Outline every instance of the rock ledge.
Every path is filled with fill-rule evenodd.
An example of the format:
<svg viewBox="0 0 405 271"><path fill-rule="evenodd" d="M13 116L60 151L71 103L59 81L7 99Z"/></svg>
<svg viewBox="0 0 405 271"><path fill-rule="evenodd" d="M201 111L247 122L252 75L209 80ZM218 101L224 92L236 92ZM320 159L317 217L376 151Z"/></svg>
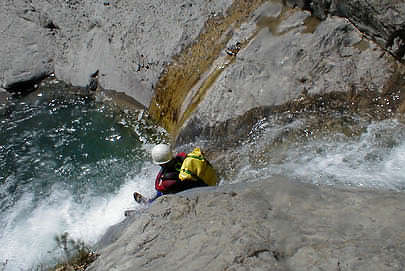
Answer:
<svg viewBox="0 0 405 271"><path fill-rule="evenodd" d="M403 241L405 237L405 218L399 215L405 208L405 194L401 193L317 186L293 182L282 177L278 177L254 183L239 185L225 185L215 189L202 189L177 195L162 197L146 210L126 220L122 224L112 227L105 237L100 241L100 257L88 270L260 270L403 270L405 266L405 246Z"/></svg>

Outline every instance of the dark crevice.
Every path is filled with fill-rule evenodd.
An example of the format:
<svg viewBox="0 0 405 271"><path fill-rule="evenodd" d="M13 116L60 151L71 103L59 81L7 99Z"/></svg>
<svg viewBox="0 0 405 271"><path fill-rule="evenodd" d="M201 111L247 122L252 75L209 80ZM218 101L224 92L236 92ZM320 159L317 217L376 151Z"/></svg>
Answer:
<svg viewBox="0 0 405 271"><path fill-rule="evenodd" d="M404 62L405 50L405 26L401 26L401 28L397 30L389 30L390 26L385 26L383 22L377 19L376 16L379 12L374 6L366 2L359 8L348 2L339 2L333 6L331 1L309 0L285 0L291 7L298 7L304 10L311 12L311 14L321 20L325 20L329 14L345 18L351 22L364 36L373 41L399 61ZM386 41L384 45L384 40Z"/></svg>
<svg viewBox="0 0 405 271"><path fill-rule="evenodd" d="M248 257L257 257L261 254L266 252L270 252L269 251L268 249L260 249L262 250L258 250L253 252L248 255Z"/></svg>
<svg viewBox="0 0 405 271"><path fill-rule="evenodd" d="M311 6L312 1L310 0L304 0L303 3L303 9L311 12L311 13L313 12L312 5Z"/></svg>
<svg viewBox="0 0 405 271"><path fill-rule="evenodd" d="M55 22L49 21L47 22L42 26L45 28L51 30L56 30L61 29L55 24L53 23Z"/></svg>
<svg viewBox="0 0 405 271"><path fill-rule="evenodd" d="M284 259L285 257L284 253L275 250L271 252L276 261L280 261Z"/></svg>
<svg viewBox="0 0 405 271"><path fill-rule="evenodd" d="M27 80L14 83L7 86L6 89L8 92L12 93L13 96L23 96L30 93L35 90L35 86L48 76L48 74L43 74L43 75Z"/></svg>
<svg viewBox="0 0 405 271"><path fill-rule="evenodd" d="M405 53L405 28L402 28L398 30L393 32L389 37L386 43L386 47L394 49L393 56L399 60L400 60L404 57Z"/></svg>

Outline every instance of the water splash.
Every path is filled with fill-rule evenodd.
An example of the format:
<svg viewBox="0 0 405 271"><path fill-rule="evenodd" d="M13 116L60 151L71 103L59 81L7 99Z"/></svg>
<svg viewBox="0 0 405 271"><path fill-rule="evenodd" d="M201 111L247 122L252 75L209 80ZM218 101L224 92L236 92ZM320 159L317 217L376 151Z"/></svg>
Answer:
<svg viewBox="0 0 405 271"><path fill-rule="evenodd" d="M302 119L298 118L286 123L279 122L274 118L260 120L251 132L248 142L232 154L228 154L230 160L237 159L237 164L232 166L237 169L226 178L230 183L259 180L273 176L282 175L305 182L317 184L324 184L338 186L351 186L400 191L405 191L405 125L396 119L371 122L367 120L356 120L357 125L362 126L363 132L357 136L350 133L345 134L340 131L321 131L308 124L308 119ZM359 127L351 127L345 124L343 128L359 130Z"/></svg>
<svg viewBox="0 0 405 271"><path fill-rule="evenodd" d="M404 140L405 138L405 126L397 121L393 120L376 122L369 125L366 132L358 139L353 139L347 138L341 141L321 141L313 142L303 149L295 159L291 159L286 166L296 165L292 173L298 177L314 183L323 183L335 185L343 184L345 185L366 187L380 189L405 190L405 155L403 155L405 148Z"/></svg>
<svg viewBox="0 0 405 271"><path fill-rule="evenodd" d="M53 187L50 196L35 203L36 208L32 208L34 200L33 194L27 193L19 200L14 208L2 214L0 222L3 230L0 235L2 245L0 249L1 261L8 261L6 270L27 270L40 263L53 263L59 255L60 251L56 249L55 236L67 231L70 237L75 240L79 239L90 245L94 244L109 226L118 223L124 219L124 210L129 209L136 209L140 207L132 198L132 193L136 190L146 195L153 195L153 179L151 175L156 169L154 165L148 164L136 176L128 177L117 192L101 196L85 195L86 200L78 203L71 191L66 191L56 183Z"/></svg>
<svg viewBox="0 0 405 271"><path fill-rule="evenodd" d="M97 102L87 97L62 95L56 97L52 94L45 93L33 101L16 100L9 114L0 120L0 244L0 264L7 262L2 270L29 270L39 264L54 262L60 252L56 248L55 237L65 232L74 240L79 239L90 245L95 243L108 227L124 219L124 211L129 208L138 208L131 196L135 189L147 195L153 194L153 179L150 175L157 170L149 161L148 153L152 143L160 138L163 132L141 116L117 111L113 108Z"/></svg>

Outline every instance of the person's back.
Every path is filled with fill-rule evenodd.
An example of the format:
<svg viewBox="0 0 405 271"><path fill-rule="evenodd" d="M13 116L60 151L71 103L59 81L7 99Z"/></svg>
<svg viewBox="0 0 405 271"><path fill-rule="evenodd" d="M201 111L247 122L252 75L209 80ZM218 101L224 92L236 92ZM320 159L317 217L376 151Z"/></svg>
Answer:
<svg viewBox="0 0 405 271"><path fill-rule="evenodd" d="M135 200L140 203L151 202L162 195L169 194L177 193L185 190L197 187L208 186L205 182L201 180L180 180L179 175L182 164L184 160L187 156L187 154L183 152L179 153L174 157L173 156L170 146L165 144L159 144L152 149L152 159L153 163L162 166L155 180L155 187L157 194L152 198L148 200L144 198L141 194L135 192L134 195Z"/></svg>
<svg viewBox="0 0 405 271"><path fill-rule="evenodd" d="M178 154L169 162L165 164L161 165L161 168L156 178L155 183L155 189L163 194L170 194L175 193L186 190L191 188L203 186L208 186L203 181L199 180L195 180L181 181L179 178L180 169L184 160L186 157L186 153L183 152Z"/></svg>

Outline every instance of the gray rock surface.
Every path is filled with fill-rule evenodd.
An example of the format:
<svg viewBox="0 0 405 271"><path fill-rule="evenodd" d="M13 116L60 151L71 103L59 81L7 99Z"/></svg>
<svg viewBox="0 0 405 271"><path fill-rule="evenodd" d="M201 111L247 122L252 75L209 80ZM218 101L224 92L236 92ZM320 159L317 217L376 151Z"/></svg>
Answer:
<svg viewBox="0 0 405 271"><path fill-rule="evenodd" d="M53 69L53 61L55 52L52 35L52 30L46 25L41 25L40 21L43 19L34 6L27 1L15 1L5 0L0 2L0 41L2 45L0 48L0 87L7 88L18 88L18 85L30 81L39 79L51 73Z"/></svg>
<svg viewBox="0 0 405 271"><path fill-rule="evenodd" d="M100 243L100 257L89 270L403 270L405 266L404 227L405 194L397 193L321 187L296 183L280 178L238 186L224 186L215 191L161 198L146 211L132 217L110 230ZM303 1L288 0L289 8L283 6L281 0L273 0L263 3L239 28L233 24L222 35L231 38L208 72L201 74L181 106L179 118L191 108L195 111L182 127L180 138L187 143L201 137L210 138L213 129L223 129L229 140L236 134L247 134L253 124L262 117L261 112L293 101L299 103L309 96L335 92L367 94L371 92L381 94L404 91L404 66L398 61L403 59L405 33L405 1L378 1L364 0L342 1L325 0ZM145 106L149 105L162 74L176 56L196 40L210 18L225 16L233 1L221 0L210 1L184 0L167 1L159 0L135 1L79 0L4 0L0 5L0 86L8 90L14 90L54 72L58 78L77 86L87 86L91 76L98 72L96 87L123 92ZM230 121L240 117L240 122L235 124ZM9 95L0 89L0 96ZM295 5L306 10L291 8ZM310 11L322 21L312 17Z"/></svg>
<svg viewBox="0 0 405 271"><path fill-rule="evenodd" d="M229 4L229 1L217 1L210 3L203 1L186 1L180 0L172 1L169 6L165 1L159 0L151 1L83 1L78 1L76 8L79 12L72 11L73 20L65 15L65 20L72 24L70 31L62 34L69 35L69 42L62 38L60 42L66 43L66 48L62 49L55 65L56 75L68 82L82 86L87 84L89 76L97 70L100 71L99 82L103 88L123 92L147 106L153 94L153 89L168 62L177 54L194 40L202 29L206 21L212 14L224 12ZM84 19L80 17L83 13Z"/></svg>
<svg viewBox="0 0 405 271"><path fill-rule="evenodd" d="M143 1L112 1L94 0L86 1L66 0L44 1L7 0L1 3L0 25L2 25L0 40L5 45L0 50L0 77L3 87L10 88L15 83L33 80L54 71L57 77L75 86L88 86L91 75L99 71L98 82L101 88L123 92L147 107L153 94L153 88L168 62L195 39L202 30L208 18L224 12L231 2L222 0L212 2L175 0L168 4L163 0Z"/></svg>
<svg viewBox="0 0 405 271"><path fill-rule="evenodd" d="M126 0L116 2L97 0L86 1L66 0L45 1L7 0L0 4L1 41L3 45L0 50L0 82L2 87L9 89L55 72L57 77L76 86L85 86L89 84L90 76L99 70L98 82L101 88L114 90L125 93L147 107L150 102L163 71L188 45L192 44L203 30L208 19L225 14L233 2L224 0L208 1L192 1L176 0L168 5L161 0L135 2ZM325 86L332 90L331 81L350 65L361 65L354 78L346 78L354 81L335 85L339 90L357 82L364 73L377 73L377 78L370 82L378 88L381 84L381 70L386 70L387 63L375 57L384 51L366 40L362 35L377 41L379 45L388 49L394 56L401 58L404 48L403 35L404 13L404 1L395 2L362 0L348 1L321 0L315 1L287 1L290 6L298 6L312 11L318 17L327 21L317 28L314 33L299 33L303 31L312 32L308 15L302 12L290 12L281 7L282 1L272 0L265 3L251 18L250 22L237 29L228 29L234 34L229 46L238 41L249 41L232 63L225 63L222 55L214 65L226 65L225 69L216 87L223 86L223 96L230 96L232 107L239 108L236 113L241 113L262 99L259 104L277 103L294 98L302 91L302 85L290 79L294 69L298 69L296 77L312 87L310 93L315 92ZM307 64L329 50L333 51L327 55L329 63L319 63L317 72L322 79L314 80L304 77L311 67ZM243 97L247 102L242 108L233 97L243 88L252 90L252 94ZM263 90L270 82L277 88L287 82L287 91L275 93ZM326 19L328 14L348 18L351 23L335 18ZM336 62L336 53L345 58ZM343 51L338 50L340 42L344 42ZM357 44L357 50L366 50L361 53L350 47ZM262 66L256 63L260 58L264 59ZM286 60L282 58L282 54L290 54ZM240 89L232 89L241 81ZM282 72L279 82L274 80ZM184 111L187 107L190 97L183 107ZM262 87L258 82L263 78ZM367 68L373 65L380 68ZM229 117L223 115L219 120ZM299 51L306 45L304 52ZM298 61L293 66L291 61ZM293 91L295 85L300 86Z"/></svg>
<svg viewBox="0 0 405 271"><path fill-rule="evenodd" d="M101 255L88 270L211 270L379 270L403 270L405 266L405 219L401 214L405 209L405 197L404 193L381 192L318 186L292 182L280 177L249 184L223 186L214 191L201 189L197 192L160 198L145 211L131 217L118 228L115 235L113 229L108 232L109 241L105 241L99 251Z"/></svg>
<svg viewBox="0 0 405 271"><path fill-rule="evenodd" d="M234 38L229 42L229 46L238 41L243 42L248 38L248 43L233 58L224 58L215 64L211 72L216 74L219 69L220 74L206 93L203 100L197 107L194 113L183 126L179 141L192 141L197 137L211 137L208 127L215 127L232 119L243 115L256 108L277 106L285 104L290 101L298 101L304 97L332 92L371 92L382 93L391 85L396 73L404 67L396 69L397 61L377 44L366 38L358 28L345 18L329 16L323 22L311 17L309 12L298 9L287 9L279 2L274 1L266 3L252 15L249 21L234 33ZM188 108L193 96L198 96L197 88L183 104L183 113ZM202 132L202 127L208 129Z"/></svg>
<svg viewBox="0 0 405 271"><path fill-rule="evenodd" d="M404 58L405 48L405 2L401 0L399 1L360 0L346 0L342 1L338 0L286 0L291 5L301 7L312 11L315 16L324 19L329 15L335 15L347 18L352 22L364 33L376 41L400 59Z"/></svg>

